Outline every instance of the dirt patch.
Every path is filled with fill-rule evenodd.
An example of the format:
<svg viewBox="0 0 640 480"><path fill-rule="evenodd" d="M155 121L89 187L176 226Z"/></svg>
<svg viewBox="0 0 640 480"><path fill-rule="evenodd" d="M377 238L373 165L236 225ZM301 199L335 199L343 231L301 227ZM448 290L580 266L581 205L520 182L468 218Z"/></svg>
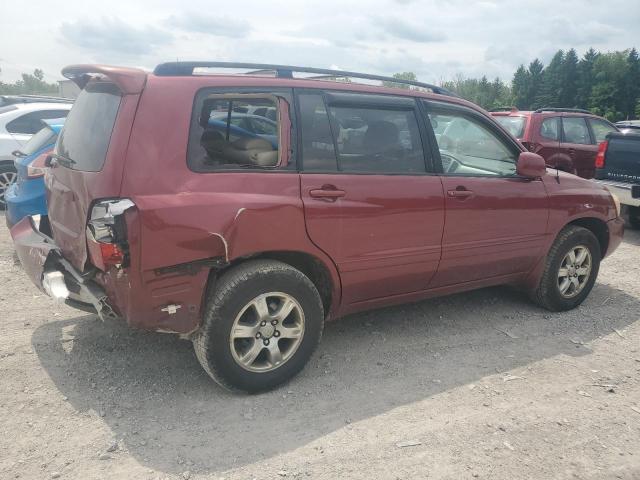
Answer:
<svg viewBox="0 0 640 480"><path fill-rule="evenodd" d="M494 288L353 316L328 325L319 351L301 375L275 392L253 396L233 395L217 387L198 366L190 343L169 335L135 332L116 322L105 324L92 316L55 303L32 286L15 260L4 218L0 216L0 426L0 478L124 478L219 478L232 479L303 478L336 479L480 478L503 479L527 478L640 479L640 231L629 231L618 251L603 263L598 284L583 306L573 311L555 315L533 306L524 296L505 288Z"/></svg>

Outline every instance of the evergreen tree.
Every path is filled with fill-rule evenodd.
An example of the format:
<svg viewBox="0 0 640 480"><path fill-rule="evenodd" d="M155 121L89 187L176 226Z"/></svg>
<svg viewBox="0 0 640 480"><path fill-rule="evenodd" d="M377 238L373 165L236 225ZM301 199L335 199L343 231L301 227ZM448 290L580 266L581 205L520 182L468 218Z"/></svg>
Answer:
<svg viewBox="0 0 640 480"><path fill-rule="evenodd" d="M530 64L528 68L529 78L527 98L528 98L529 104L526 108L537 108L543 105L538 105L536 101L542 87L544 66L537 57Z"/></svg>
<svg viewBox="0 0 640 480"><path fill-rule="evenodd" d="M638 53L634 47L629 52L627 58L627 73L625 79L625 89L626 97L624 103L623 114L626 119L631 118L634 116L637 104L640 99L640 59Z"/></svg>
<svg viewBox="0 0 640 480"><path fill-rule="evenodd" d="M530 75L527 69L521 64L515 72L512 83L512 93L515 106L519 109L524 110L530 108L531 100L529 97L529 91Z"/></svg>
<svg viewBox="0 0 640 480"><path fill-rule="evenodd" d="M540 86L537 93L534 97L534 104L538 107L557 107L561 106L560 100L563 94L564 85L563 78L564 51L558 50L547 67L543 70Z"/></svg>
<svg viewBox="0 0 640 480"><path fill-rule="evenodd" d="M578 57L575 49L570 49L565 55L562 67L562 80L563 86L559 101L560 106L565 107L577 107L578 75Z"/></svg>
<svg viewBox="0 0 640 480"><path fill-rule="evenodd" d="M593 85L595 81L593 72L595 63L600 54L591 47L584 55L578 64L577 98L576 103L579 108L587 108L589 105Z"/></svg>

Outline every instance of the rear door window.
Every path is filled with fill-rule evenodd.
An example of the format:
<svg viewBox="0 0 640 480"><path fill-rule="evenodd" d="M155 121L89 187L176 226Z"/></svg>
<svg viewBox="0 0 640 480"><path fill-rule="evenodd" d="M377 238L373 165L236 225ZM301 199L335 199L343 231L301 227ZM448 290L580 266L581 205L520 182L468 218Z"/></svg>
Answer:
<svg viewBox="0 0 640 480"><path fill-rule="evenodd" d="M613 125L599 119L591 118L587 121L589 121L593 133L595 138L595 142L598 144L606 139L606 135L617 130Z"/></svg>
<svg viewBox="0 0 640 480"><path fill-rule="evenodd" d="M560 137L559 132L559 117L552 117L544 119L541 125L540 132L541 137L551 140L558 141Z"/></svg>
<svg viewBox="0 0 640 480"><path fill-rule="evenodd" d="M426 171L423 149L416 116L414 110L408 109L344 106L329 106L329 116L338 156L338 170L349 172L394 173L414 173Z"/></svg>
<svg viewBox="0 0 640 480"><path fill-rule="evenodd" d="M280 128L278 121L250 113L260 108L277 108L278 98L268 94L212 94L202 99L200 106L196 106L192 123L188 153L188 165L195 171L203 171L225 169L277 167L279 161Z"/></svg>
<svg viewBox="0 0 640 480"><path fill-rule="evenodd" d="M582 117L563 117L562 119L563 135L564 143L581 144L591 144L591 139L585 119Z"/></svg>
<svg viewBox="0 0 640 480"><path fill-rule="evenodd" d="M76 100L58 140L54 153L62 165L72 169L86 171L100 171L103 167L121 99L121 94L119 90L114 84L105 82L95 82L87 85L81 92Z"/></svg>

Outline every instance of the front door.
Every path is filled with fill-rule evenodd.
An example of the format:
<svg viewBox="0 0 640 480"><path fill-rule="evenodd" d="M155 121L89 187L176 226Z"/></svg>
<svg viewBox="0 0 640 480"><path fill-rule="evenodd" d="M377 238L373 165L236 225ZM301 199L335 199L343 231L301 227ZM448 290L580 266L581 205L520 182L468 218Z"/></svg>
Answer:
<svg viewBox="0 0 640 480"><path fill-rule="evenodd" d="M545 188L542 180L529 180L516 176L516 162L520 152L514 141L499 130L486 118L470 109L430 101L426 106L431 124L447 126L437 140L439 153L443 169L442 176L446 207L446 220L442 244L442 257L439 269L432 282L432 287L441 287L488 279L501 279L514 274L525 273L531 269L544 244L548 215L548 202Z"/></svg>
<svg viewBox="0 0 640 480"><path fill-rule="evenodd" d="M444 198L440 177L428 173L415 102L410 98L348 94L316 93L298 93L302 142L302 156L301 191L308 233L312 241L333 259L339 271L342 283L342 304L349 305L384 297L420 291L427 288L439 265L444 217Z"/></svg>

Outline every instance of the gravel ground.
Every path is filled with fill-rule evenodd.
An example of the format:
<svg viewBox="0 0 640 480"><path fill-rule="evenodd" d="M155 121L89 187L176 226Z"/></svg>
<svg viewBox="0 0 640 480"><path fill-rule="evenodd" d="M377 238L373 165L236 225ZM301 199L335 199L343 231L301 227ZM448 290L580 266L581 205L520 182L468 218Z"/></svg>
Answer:
<svg viewBox="0 0 640 480"><path fill-rule="evenodd" d="M286 386L266 394L251 396L229 394L210 381L197 363L190 344L174 336L133 331L116 322L104 324L95 317L55 303L30 284L15 258L8 233L0 214L0 478L123 479L274 479L285 478L340 479L479 478L502 479L575 479L640 478L640 231L628 231L620 249L603 264L597 285L583 306L571 312L552 314L533 306L520 294L505 288L493 288L349 317L327 326L321 347L303 373Z"/></svg>

